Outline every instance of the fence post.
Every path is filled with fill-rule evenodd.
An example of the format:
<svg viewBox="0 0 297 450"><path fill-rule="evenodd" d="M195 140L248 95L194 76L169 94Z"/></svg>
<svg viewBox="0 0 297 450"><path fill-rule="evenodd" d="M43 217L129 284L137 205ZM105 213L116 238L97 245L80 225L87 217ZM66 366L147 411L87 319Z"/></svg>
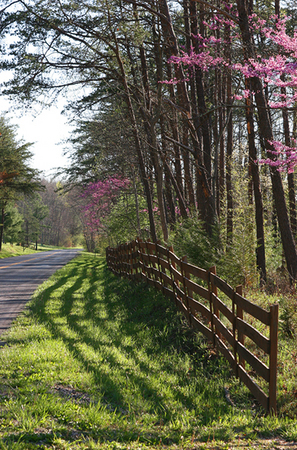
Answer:
<svg viewBox="0 0 297 450"><path fill-rule="evenodd" d="M183 281L183 286L185 297L185 304L187 308L188 317L188 321L190 326L192 325L191 315L191 311L189 305L189 296L193 295L192 294L187 288L185 278L190 279L190 275L186 268L187 266L187 256L183 256L181 260L181 265Z"/></svg>
<svg viewBox="0 0 297 450"><path fill-rule="evenodd" d="M217 290L216 286L213 286L213 285L210 280L210 273L216 273L216 267L214 266L208 270L208 284L209 300L211 316L211 326L213 338L213 345L215 348L215 332L213 316L215 313L214 309L213 294L215 294Z"/></svg>
<svg viewBox="0 0 297 450"><path fill-rule="evenodd" d="M221 338L221 334L215 329L213 321L213 313L219 320L220 318L220 313L218 308L217 308L215 299L213 295L217 296L217 288L214 284L210 282L210 277L209 279L209 291L211 288L210 294L210 299L212 319L212 327L213 335L214 347L215 345L215 335L216 333L219 338ZM209 273L216 275L216 266L214 266L209 269ZM211 287L210 286L211 283Z"/></svg>
<svg viewBox="0 0 297 450"><path fill-rule="evenodd" d="M236 316L241 319L243 320L243 309L237 306L236 312ZM244 345L244 335L242 332L238 332L238 342ZM238 285L236 288L236 293L237 293L242 296L243 291L242 286L243 285ZM244 369L245 367L245 360L241 357L239 357L239 363Z"/></svg>
<svg viewBox="0 0 297 450"><path fill-rule="evenodd" d="M109 249L110 248L106 247L106 260L108 268L109 269L110 269L109 256Z"/></svg>
<svg viewBox="0 0 297 450"><path fill-rule="evenodd" d="M177 306L177 294L175 286L175 284L179 287L179 282L178 280L175 282L175 276L173 275L171 267L172 267L175 269L176 269L176 265L174 261L171 261L171 259L169 253L169 252L174 253L173 246L169 246L167 254L170 271L171 279L172 279L173 287L174 298L176 306Z"/></svg>
<svg viewBox="0 0 297 450"><path fill-rule="evenodd" d="M141 248L139 244L143 242L143 240L141 239L139 239L138 242L139 257L140 269L139 273L140 275L140 281L143 281L143 277L144 271L143 266L144 262L143 261Z"/></svg>
<svg viewBox="0 0 297 450"><path fill-rule="evenodd" d="M157 240L156 245L156 254L157 258L158 272L158 280L160 281L162 289L161 290L163 295L165 295L164 286L164 281L162 275L162 267L160 261L160 253L158 247L158 245L161 245L161 240Z"/></svg>
<svg viewBox="0 0 297 450"><path fill-rule="evenodd" d="M279 304L274 305L270 306L270 346L269 369L270 378L269 381L269 411L274 414L277 415L276 401L277 367L277 361L278 339L278 318Z"/></svg>

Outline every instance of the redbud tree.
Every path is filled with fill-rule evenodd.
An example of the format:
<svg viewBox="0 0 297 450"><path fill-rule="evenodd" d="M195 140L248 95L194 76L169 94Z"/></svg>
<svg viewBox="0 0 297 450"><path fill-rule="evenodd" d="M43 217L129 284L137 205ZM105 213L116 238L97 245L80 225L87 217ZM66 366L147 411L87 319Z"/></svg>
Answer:
<svg viewBox="0 0 297 450"><path fill-rule="evenodd" d="M96 239L100 235L107 233L106 221L113 207L116 203L120 196L128 187L130 183L128 179L118 176L114 176L101 181L90 183L83 191L81 195L84 200L83 212L85 236L88 238Z"/></svg>

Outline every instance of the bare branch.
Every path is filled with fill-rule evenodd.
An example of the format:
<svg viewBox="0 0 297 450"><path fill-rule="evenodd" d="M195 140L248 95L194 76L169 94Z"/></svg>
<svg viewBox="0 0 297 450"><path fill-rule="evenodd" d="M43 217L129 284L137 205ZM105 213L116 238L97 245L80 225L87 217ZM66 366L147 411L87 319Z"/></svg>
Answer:
<svg viewBox="0 0 297 450"><path fill-rule="evenodd" d="M195 1L206 6L211 9L216 11L226 17L233 21L234 23L239 24L239 20L234 16L223 10L215 5L210 4L210 3L203 0L192 0L190 1Z"/></svg>

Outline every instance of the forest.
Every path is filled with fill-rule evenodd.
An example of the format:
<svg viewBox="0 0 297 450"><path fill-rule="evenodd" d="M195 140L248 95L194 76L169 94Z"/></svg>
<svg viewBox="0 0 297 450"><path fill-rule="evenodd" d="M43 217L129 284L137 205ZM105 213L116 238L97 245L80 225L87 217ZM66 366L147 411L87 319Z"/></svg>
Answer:
<svg viewBox="0 0 297 450"><path fill-rule="evenodd" d="M138 237L173 245L176 252L204 269L217 264L219 274L230 282L266 286L273 290L284 284L293 286L297 278L296 221L296 181L295 177L297 126L296 102L297 98L297 9L294 1L264 0L210 0L148 0L87 0L83 2L68 0L13 1L1 0L1 69L13 75L2 87L2 93L26 107L39 103L48 105L61 96L68 102L65 112L76 127L64 148L71 162L68 167L61 169L59 187L45 181L46 190L39 192L47 209L55 194L56 201L69 204L66 221L71 229L66 240L71 246L75 240L70 237L82 235L89 251L101 251L108 245L117 245ZM6 168L0 156L0 174L20 171ZM49 224L45 223L37 238L46 239ZM4 203L3 186L4 180L0 188L0 201ZM20 200L17 209L27 208ZM59 223L52 229L63 231Z"/></svg>

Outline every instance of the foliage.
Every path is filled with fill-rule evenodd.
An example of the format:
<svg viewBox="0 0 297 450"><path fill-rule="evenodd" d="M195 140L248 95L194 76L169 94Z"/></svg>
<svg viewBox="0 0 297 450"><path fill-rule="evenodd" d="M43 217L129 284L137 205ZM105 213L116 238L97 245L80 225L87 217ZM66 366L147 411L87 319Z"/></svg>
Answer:
<svg viewBox="0 0 297 450"><path fill-rule="evenodd" d="M190 218L184 221L180 221L171 237L172 241L169 242L174 246L174 250L180 257L185 255L188 257L188 261L204 269L208 269L218 263L222 250L222 245L220 241L218 228L214 228L212 238L209 238L205 231L202 222L194 218Z"/></svg>
<svg viewBox="0 0 297 450"><path fill-rule="evenodd" d="M234 4L223 2L201 4L196 2L132 2L104 1L79 3L70 1L40 0L33 9L26 0L21 4L4 7L1 25L3 34L14 33L15 41L5 49L7 58L0 61L2 69L13 70L13 78L4 85L4 92L26 102L39 101L42 94L57 95L63 91L69 93L68 109L79 119L77 129L69 141L68 148L72 163L66 171L65 185L84 187L115 177L141 181L147 205L124 211L125 196L120 196L117 202L90 206L85 235L93 250L99 233L104 232L106 241L125 239L137 228L138 234L147 228L148 217L140 225L141 214L146 209L149 214L149 231L154 240L157 235L167 241L168 227L172 232L171 243L177 235L175 247L180 245L183 252L187 241L190 254L204 265L216 260L235 282L242 281L250 283L257 277L254 260L257 239L263 249L265 239L257 235L263 213L253 215L252 207L248 209L248 219L258 225L244 228L244 210L236 201L238 191L236 171L229 167L233 153L239 159L243 156L242 165L253 173L255 159L268 161L271 169L274 202L265 202L264 211L276 209L286 262L292 278L296 275L297 255L289 221L283 187L284 176L280 177L277 168L292 172L296 156L292 137L295 132L294 103L296 99L296 35L292 19L273 16L273 5L270 1L257 2L246 22L246 33L242 32L242 17L253 4L239 0ZM53 240L73 240L63 226L55 223ZM212 230L216 221L221 223L215 234L219 243L213 253L209 250ZM180 210L184 219L191 217L182 234L176 219L175 208ZM254 156L244 150L251 147L251 125L254 129ZM266 233L266 242L270 243L271 228L269 223ZM290 199L292 225L296 207ZM249 120L246 116L248 103L253 117ZM259 81L259 90L246 85ZM61 201L56 217L65 217L60 211ZM252 184L250 190L246 203L251 201ZM125 228L121 236L120 217ZM263 176L260 170L259 195ZM275 250L279 264L279 244ZM197 216L201 222L194 231ZM200 254L192 248L201 245ZM261 268L266 274L264 257ZM270 245L267 255L274 251ZM247 247L252 242L252 253ZM228 202L226 214L225 194ZM204 238L203 227L208 234Z"/></svg>
<svg viewBox="0 0 297 450"><path fill-rule="evenodd" d="M92 118L81 119L77 120L77 127L72 134L66 144L66 153L71 161L71 165L63 171L66 186L77 186L84 187L101 179L105 179L111 176L117 176L126 177L131 171L131 165L135 165L135 157L131 140L131 130L126 118L126 108L121 98L111 96L107 102L100 102L100 113L96 113ZM82 114L80 110L80 118Z"/></svg>
<svg viewBox="0 0 297 450"><path fill-rule="evenodd" d="M86 221L86 225L90 230L92 232L98 232L103 224L102 222L106 216L110 213L112 205L113 205L120 194L128 185L129 181L121 178L111 177L104 181L99 181L88 185L81 194L82 198L87 199L87 203L84 207Z"/></svg>
<svg viewBox="0 0 297 450"><path fill-rule="evenodd" d="M48 214L48 210L47 206L43 204L42 199L40 194L36 194L30 198L26 198L18 204L19 210L22 214L23 218L23 223L22 232L20 236L23 246L29 246L31 242L35 242L35 248L37 251L37 243L41 232L42 222Z"/></svg>
<svg viewBox="0 0 297 450"><path fill-rule="evenodd" d="M21 235L23 222L23 218L18 209L12 205L8 205L5 211L4 221L4 225L5 233L3 237L5 242L13 243L20 242Z"/></svg>
<svg viewBox="0 0 297 450"><path fill-rule="evenodd" d="M29 162L32 155L28 148L32 145L17 141L15 128L4 117L0 117L0 128L1 132L0 139L0 210L1 214L0 225L0 250L1 250L5 221L6 209L8 205L12 205L25 194L30 195L37 191L42 189L38 171L30 167Z"/></svg>
<svg viewBox="0 0 297 450"><path fill-rule="evenodd" d="M7 204L11 201L15 201L21 195L25 193L30 194L41 189L40 179L38 171L30 167L30 161L32 154L29 149L31 144L22 142L17 140L15 127L9 124L8 120L4 117L0 117L0 128L1 132L0 143L0 173L4 175L4 179L1 179L0 188L0 201L2 205Z"/></svg>
<svg viewBox="0 0 297 450"><path fill-rule="evenodd" d="M108 236L108 218L112 210L120 198L124 198L124 193L129 185L129 180L118 177L110 177L105 180L91 183L82 191L81 196L84 201L82 206L83 210L84 233L86 242L93 242L95 237L102 236L106 240Z"/></svg>
<svg viewBox="0 0 297 450"><path fill-rule="evenodd" d="M140 238L147 238L149 227L145 199L140 194L138 199L139 203L138 205L139 209L138 213L140 221L140 230L138 229L136 205L133 192L127 190L125 194L120 195L116 203L113 207L105 222L106 229L108 230L108 241L109 245L114 246L124 242L129 242L139 235Z"/></svg>
<svg viewBox="0 0 297 450"><path fill-rule="evenodd" d="M63 183L52 180L42 180L45 190L41 193L42 201L48 209L48 215L43 219L40 238L41 244L60 246L75 246L83 244L81 212L80 190L74 187L71 191L67 191Z"/></svg>

